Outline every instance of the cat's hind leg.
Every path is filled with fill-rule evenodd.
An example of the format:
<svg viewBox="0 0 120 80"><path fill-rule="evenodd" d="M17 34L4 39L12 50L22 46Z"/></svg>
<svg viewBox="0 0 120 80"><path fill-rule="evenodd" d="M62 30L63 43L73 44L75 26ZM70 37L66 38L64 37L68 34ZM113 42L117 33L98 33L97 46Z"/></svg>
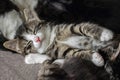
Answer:
<svg viewBox="0 0 120 80"><path fill-rule="evenodd" d="M80 27L80 32L87 36L89 36L89 37L97 39L101 41L108 41L112 39L113 39L114 33L110 30L101 26L97 25L98 24L88 23L81 23L79 29ZM75 25L75 27L76 27L76 26ZM77 28L76 29L77 31Z"/></svg>
<svg viewBox="0 0 120 80"><path fill-rule="evenodd" d="M72 49L69 51L70 52L65 55L66 58L76 57L80 57L78 58L83 59L90 61L94 62L93 63L94 65L95 63L95 65L100 67L104 65L104 60L102 56L97 52L89 50L84 50L76 49Z"/></svg>

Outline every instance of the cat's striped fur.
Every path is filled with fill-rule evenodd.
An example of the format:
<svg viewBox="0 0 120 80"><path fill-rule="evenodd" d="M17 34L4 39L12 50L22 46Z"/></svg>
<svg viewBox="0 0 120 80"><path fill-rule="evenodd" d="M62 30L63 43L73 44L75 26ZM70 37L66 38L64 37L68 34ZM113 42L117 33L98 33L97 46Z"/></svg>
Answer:
<svg viewBox="0 0 120 80"><path fill-rule="evenodd" d="M83 58L89 60L90 60L98 66L102 66L104 63L104 61L102 57L98 52L98 50L103 48L109 45L110 44L109 41L110 40L113 38L113 32L109 30L95 24L87 22L85 24L85 22L78 24L61 24L57 25L53 23L48 23L44 22L46 23L42 23L37 26L36 27L34 32L31 31L27 29L27 30L23 27L24 29L22 29L22 35L19 37L23 39L19 39L16 41L23 42L25 43L23 44L17 44L17 49L19 49L20 52L21 50L21 53L26 52L30 53L35 52L39 52L40 54L30 54L26 56L25 62L29 64L32 63L40 63L47 59L48 59L53 58L51 59L69 58L75 56L80 56L78 57ZM38 61L41 59L36 60L34 59L37 59L36 56L40 58L41 54L44 55L42 54L46 54L50 56L50 58L49 57L45 57L43 61ZM34 39L36 36L40 38L40 43L36 43L34 40ZM26 45L28 44L29 42L29 44L26 49ZM36 61L34 61L30 60L32 59ZM18 52L18 50L14 50Z"/></svg>
<svg viewBox="0 0 120 80"><path fill-rule="evenodd" d="M43 53L48 55L52 58L55 59L75 56L79 56L88 60L90 60L98 66L102 66L104 63L104 62L103 58L99 55L98 50L99 49L100 49L109 45L109 42L105 43L105 42L110 40L113 39L113 32L109 30L97 25L98 24L94 24L87 22L85 22L77 24L61 24L57 25L53 23L45 23L47 22L39 23L38 25L39 19L34 11L34 7L28 7L31 5L27 4L25 5L27 6L22 6L21 1L20 2L15 0L12 1L16 4L17 4L19 9L21 10L23 17L24 20L26 25L22 27L19 27L19 32L17 32L19 39L16 39L16 47L12 47L15 49L11 49L20 53L32 51L39 52L40 54L44 54ZM31 62L28 61L32 61L31 54L30 56L28 55L25 60L26 63L31 63ZM32 63L40 63L39 62L39 59L38 54L35 58L35 55L34 58L35 62L33 61ZM4 44L5 45L12 42L10 42L10 41ZM38 60L35 60L36 58L37 56L38 58ZM47 57L43 59L48 59L48 57ZM32 22L32 27L31 25ZM20 35L19 33L20 31ZM40 62L42 62L41 60ZM22 43L24 44L21 44Z"/></svg>
<svg viewBox="0 0 120 80"><path fill-rule="evenodd" d="M46 42L50 41L49 44L51 46L48 46L47 51L47 53L51 55L51 56L56 58L59 57L57 58L62 58L66 56L80 55L80 51L82 53L87 53L85 52L89 53L87 54L92 53L91 50L98 51L96 50L100 47L104 47L107 45L103 42L100 41L102 41L101 39L101 35L104 30L104 28L101 27L95 24L89 23L82 23L78 24L64 24L56 25L46 24L41 26L43 27L40 27L45 29L41 31L49 32L45 35L48 37L50 36L47 34L51 34L49 35L53 38L51 38L50 37L51 41L49 40ZM110 37L109 39L113 39L112 38L111 36L114 34L110 34ZM69 53L70 55L66 54ZM109 32L109 31L105 29L107 31ZM110 33L112 33L111 30ZM46 29L47 31L44 30ZM38 51L39 53L39 48ZM55 29L57 30L54 30ZM107 36L107 33L106 34Z"/></svg>

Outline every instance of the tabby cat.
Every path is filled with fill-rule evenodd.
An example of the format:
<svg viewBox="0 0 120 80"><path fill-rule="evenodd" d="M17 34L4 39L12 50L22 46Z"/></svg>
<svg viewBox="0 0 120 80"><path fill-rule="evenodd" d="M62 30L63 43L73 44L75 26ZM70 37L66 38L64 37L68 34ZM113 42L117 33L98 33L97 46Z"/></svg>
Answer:
<svg viewBox="0 0 120 80"><path fill-rule="evenodd" d="M84 23L85 22L78 24L61 24L57 25L53 23L47 23L43 22L45 23L40 23L39 25L35 27L34 31L31 31L30 27L29 29L24 27L26 26L20 27L22 32L22 33L19 34L20 39L16 39L7 42L3 45L10 49L20 53L28 53L37 52L40 54L30 54L25 57L25 62L28 64L41 63L45 61L47 59L54 59L69 58L74 56L78 56L81 58L83 58L92 61L95 65L99 66L103 66L104 64L104 60L100 54L99 55L98 50L107 46L110 44L109 39L110 41L113 37L113 32L109 30L97 25L98 24L93 24L88 22ZM50 56L51 57L49 57L43 54L46 54ZM14 45L14 46L11 45L15 44Z"/></svg>
<svg viewBox="0 0 120 80"><path fill-rule="evenodd" d="M41 63L48 59L52 59L69 58L74 56L78 56L81 58L83 58L92 61L95 65L99 66L103 66L104 64L104 60L100 54L99 55L98 50L107 46L110 44L109 40L113 39L114 34L113 33L113 32L100 26L99 25L87 22L85 22L78 24L56 24L48 22L48 23L46 22L40 23L40 21L35 12L33 8L35 7L30 7L30 4L26 4L25 6L22 6L21 2L22 0L20 2L15 0L12 0L18 7L21 11L24 16L23 19L25 18L25 27L24 25L20 27L19 26L19 30L17 33L18 39L12 40L5 43L4 44L5 47L9 49L13 50L20 53L26 53L37 52L41 54L30 54L26 56L25 61L25 62L29 64L34 63ZM50 57L46 56L49 55ZM48 54L46 55L43 54ZM27 0L26 1L27 3Z"/></svg>

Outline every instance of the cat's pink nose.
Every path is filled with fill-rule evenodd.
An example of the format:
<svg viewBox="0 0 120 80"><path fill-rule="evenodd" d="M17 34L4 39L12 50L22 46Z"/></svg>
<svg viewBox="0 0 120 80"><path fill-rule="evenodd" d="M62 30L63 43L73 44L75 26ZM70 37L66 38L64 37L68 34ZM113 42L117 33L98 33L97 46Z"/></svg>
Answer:
<svg viewBox="0 0 120 80"><path fill-rule="evenodd" d="M41 41L40 37L35 37L35 42L38 42L36 43L40 42L41 42Z"/></svg>

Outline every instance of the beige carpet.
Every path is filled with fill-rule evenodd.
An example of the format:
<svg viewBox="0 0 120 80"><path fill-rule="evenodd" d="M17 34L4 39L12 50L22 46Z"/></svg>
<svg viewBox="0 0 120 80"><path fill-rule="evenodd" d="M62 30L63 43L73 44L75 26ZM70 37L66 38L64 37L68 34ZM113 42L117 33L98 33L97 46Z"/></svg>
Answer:
<svg viewBox="0 0 120 80"><path fill-rule="evenodd" d="M9 51L2 51L1 49L0 54L0 80L36 80L37 79L37 75L38 71L40 68L40 64L30 65L24 63L24 57L18 54L13 53Z"/></svg>

